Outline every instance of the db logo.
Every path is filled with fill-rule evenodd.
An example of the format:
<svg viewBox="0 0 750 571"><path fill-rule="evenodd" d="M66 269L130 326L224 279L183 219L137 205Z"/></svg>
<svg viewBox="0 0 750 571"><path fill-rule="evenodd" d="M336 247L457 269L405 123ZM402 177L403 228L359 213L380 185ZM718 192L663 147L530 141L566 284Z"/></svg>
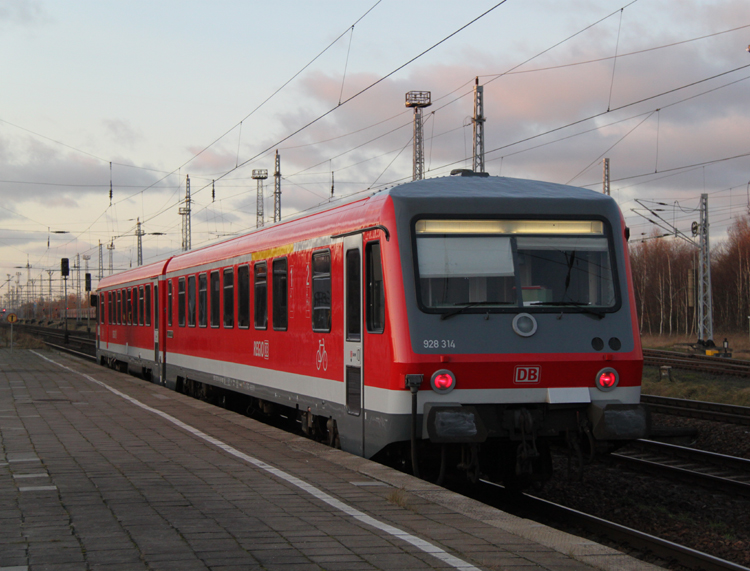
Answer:
<svg viewBox="0 0 750 571"><path fill-rule="evenodd" d="M515 368L514 383L539 383L541 374L541 366L518 366Z"/></svg>

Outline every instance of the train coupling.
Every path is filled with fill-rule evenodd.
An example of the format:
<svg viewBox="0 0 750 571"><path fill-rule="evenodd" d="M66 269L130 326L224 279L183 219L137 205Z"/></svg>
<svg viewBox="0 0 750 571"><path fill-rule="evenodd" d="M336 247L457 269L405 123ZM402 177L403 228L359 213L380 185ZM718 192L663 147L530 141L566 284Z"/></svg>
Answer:
<svg viewBox="0 0 750 571"><path fill-rule="evenodd" d="M423 420L424 424L422 433L428 435L430 440L435 443L478 443L486 441L488 432L477 409L473 406L454 403L425 403L424 408Z"/></svg>
<svg viewBox="0 0 750 571"><path fill-rule="evenodd" d="M648 437L650 431L651 422L649 410L643 404L625 404L615 401L595 401L588 406L587 413L592 426L592 432L595 440L630 440Z"/></svg>

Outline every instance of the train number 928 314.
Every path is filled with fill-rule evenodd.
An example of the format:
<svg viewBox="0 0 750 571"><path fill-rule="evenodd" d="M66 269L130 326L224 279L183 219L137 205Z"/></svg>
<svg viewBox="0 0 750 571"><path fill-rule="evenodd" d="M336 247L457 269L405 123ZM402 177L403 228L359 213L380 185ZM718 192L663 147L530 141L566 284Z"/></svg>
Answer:
<svg viewBox="0 0 750 571"><path fill-rule="evenodd" d="M455 340L451 339L424 339L423 344L424 348L429 349L438 349L455 348Z"/></svg>

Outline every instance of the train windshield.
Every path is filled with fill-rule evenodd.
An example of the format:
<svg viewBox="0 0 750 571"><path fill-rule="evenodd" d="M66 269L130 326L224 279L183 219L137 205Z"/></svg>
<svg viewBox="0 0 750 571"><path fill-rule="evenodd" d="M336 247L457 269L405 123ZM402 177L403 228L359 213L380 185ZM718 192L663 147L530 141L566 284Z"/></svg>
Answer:
<svg viewBox="0 0 750 571"><path fill-rule="evenodd" d="M418 220L415 226L418 277L421 304L425 310L443 312L462 307L475 307L474 311L512 311L551 308L573 311L597 310L602 312L613 309L617 303L609 243L602 221L587 220Z"/></svg>

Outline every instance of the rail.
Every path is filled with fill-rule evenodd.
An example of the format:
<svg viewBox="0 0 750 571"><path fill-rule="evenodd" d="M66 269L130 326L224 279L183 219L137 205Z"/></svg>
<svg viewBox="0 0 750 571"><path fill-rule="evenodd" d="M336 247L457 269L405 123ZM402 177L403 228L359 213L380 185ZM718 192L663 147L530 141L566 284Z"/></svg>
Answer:
<svg viewBox="0 0 750 571"><path fill-rule="evenodd" d="M661 413L726 423L750 426L750 407L675 398L641 394L641 402L648 405L651 412Z"/></svg>
<svg viewBox="0 0 750 571"><path fill-rule="evenodd" d="M715 357L704 355L689 354L671 351L643 349L644 365L651 366L669 366L676 369L690 370L714 374L750 377L750 361L721 357Z"/></svg>
<svg viewBox="0 0 750 571"><path fill-rule="evenodd" d="M611 454L610 457L613 461L655 474L668 477L684 479L703 485L708 485L713 490L719 490L732 494L739 494L750 498L750 460L676 445L643 439Z"/></svg>

